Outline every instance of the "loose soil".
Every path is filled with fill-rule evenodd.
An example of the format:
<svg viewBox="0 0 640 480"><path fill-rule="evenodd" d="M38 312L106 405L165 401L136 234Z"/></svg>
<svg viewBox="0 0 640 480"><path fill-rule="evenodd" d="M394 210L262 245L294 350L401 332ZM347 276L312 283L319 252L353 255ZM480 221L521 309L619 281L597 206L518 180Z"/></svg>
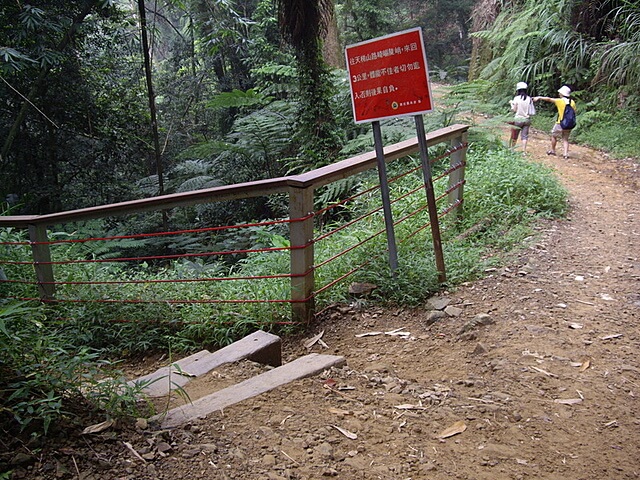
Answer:
<svg viewBox="0 0 640 480"><path fill-rule="evenodd" d="M640 341L640 198L640 169L634 162L613 160L600 152L572 145L569 160L546 155L548 135L535 131L529 144L530 159L553 167L570 193L570 214L566 219L539 224L536 239L503 268L488 272L485 278L438 295L420 309L338 306L323 313L303 337L283 339L284 361L290 361L312 351L344 356L347 366L292 383L170 431L122 425L93 435L74 434L22 457L25 463L15 468L13 478L57 479L318 479L328 477L347 479L627 479L640 477L640 363L638 356ZM221 368L194 383L189 393L193 398L261 372L265 367L247 361ZM322 332L327 348L318 343L306 350L302 341ZM148 372L140 366L131 369L132 376ZM404 335L384 334L400 328ZM369 332L384 332L376 335L357 336Z"/></svg>

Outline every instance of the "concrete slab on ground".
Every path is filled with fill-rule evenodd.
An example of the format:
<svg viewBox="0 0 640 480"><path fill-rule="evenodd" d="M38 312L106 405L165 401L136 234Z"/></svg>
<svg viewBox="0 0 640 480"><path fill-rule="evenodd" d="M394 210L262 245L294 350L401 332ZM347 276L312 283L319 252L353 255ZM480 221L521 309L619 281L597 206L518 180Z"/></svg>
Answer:
<svg viewBox="0 0 640 480"><path fill-rule="evenodd" d="M143 382L147 384L143 389L143 393L151 397L161 397L169 394L171 390L183 387L194 377L201 376L222 365L246 359L276 367L281 365L281 340L278 336L262 331L257 331L233 343L214 352L203 350L157 370L157 371L128 382L132 386Z"/></svg>
<svg viewBox="0 0 640 480"><path fill-rule="evenodd" d="M323 355L314 353L299 358L291 362L259 375L196 400L190 404L172 409L165 413L154 416L151 420L160 422L162 428L172 428L201 417L247 399L274 389L292 381L314 375L334 366L342 366L345 362L344 357L329 355Z"/></svg>

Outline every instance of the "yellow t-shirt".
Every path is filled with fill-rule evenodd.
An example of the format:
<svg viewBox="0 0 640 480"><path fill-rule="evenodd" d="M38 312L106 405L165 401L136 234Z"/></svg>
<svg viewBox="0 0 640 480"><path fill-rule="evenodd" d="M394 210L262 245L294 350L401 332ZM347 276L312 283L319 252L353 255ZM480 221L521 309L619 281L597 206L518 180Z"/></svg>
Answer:
<svg viewBox="0 0 640 480"><path fill-rule="evenodd" d="M553 99L558 112L557 122L555 123L560 124L562 120L564 115L564 111L567 104L564 98L555 98L557 99ZM576 105L574 101L570 99L570 103L573 109L576 110Z"/></svg>

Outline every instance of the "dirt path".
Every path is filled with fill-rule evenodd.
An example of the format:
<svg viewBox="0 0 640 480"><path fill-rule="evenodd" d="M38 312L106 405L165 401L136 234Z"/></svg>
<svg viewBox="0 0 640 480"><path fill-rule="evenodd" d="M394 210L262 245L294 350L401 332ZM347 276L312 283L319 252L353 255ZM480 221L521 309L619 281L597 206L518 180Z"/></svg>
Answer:
<svg viewBox="0 0 640 480"><path fill-rule="evenodd" d="M540 227L540 239L520 255L518 261L477 281L433 299L448 302L450 314L436 320L430 310L337 310L328 312L307 336L323 331L328 350L317 344L311 351L343 355L348 367L329 373L329 378L311 378L294 383L173 431L161 432L123 430L69 442L23 473L25 478L138 479L317 479L328 477L347 479L623 479L640 477L640 326L640 169L632 163L613 161L598 152L572 145L570 160L546 156L547 135L537 131L530 142L532 159L553 166L570 192L571 212L567 220L548 222ZM261 367L247 362L217 371L205 381L223 386L240 373L255 374ZM286 361L307 353L299 339L289 339L284 346ZM361 333L402 328L411 336L378 335L355 337ZM128 442L143 459L137 458L122 442ZM447 428L462 432L448 437Z"/></svg>

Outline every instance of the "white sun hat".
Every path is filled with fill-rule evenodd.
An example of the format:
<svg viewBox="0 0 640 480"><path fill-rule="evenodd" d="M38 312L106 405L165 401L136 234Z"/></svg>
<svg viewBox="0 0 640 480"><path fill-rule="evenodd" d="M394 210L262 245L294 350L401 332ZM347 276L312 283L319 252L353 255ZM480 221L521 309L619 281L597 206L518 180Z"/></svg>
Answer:
<svg viewBox="0 0 640 480"><path fill-rule="evenodd" d="M516 86L516 90L525 89L529 88L528 87L527 83L523 82L518 82Z"/></svg>
<svg viewBox="0 0 640 480"><path fill-rule="evenodd" d="M558 94L559 92L561 96L566 97L570 97L571 93L571 89L568 86L564 85L558 90Z"/></svg>

